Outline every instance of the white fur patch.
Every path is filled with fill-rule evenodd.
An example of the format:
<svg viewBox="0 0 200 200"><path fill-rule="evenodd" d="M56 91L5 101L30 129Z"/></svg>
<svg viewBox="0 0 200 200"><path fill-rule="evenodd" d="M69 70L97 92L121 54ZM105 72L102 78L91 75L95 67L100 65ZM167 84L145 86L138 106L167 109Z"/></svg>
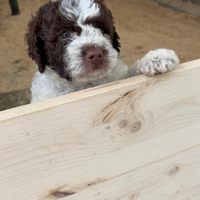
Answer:
<svg viewBox="0 0 200 200"><path fill-rule="evenodd" d="M59 96L73 92L89 88L100 85L119 80L123 79L127 77L128 69L127 65L125 65L122 61L118 60L117 61L116 66L113 68L108 70L105 77L99 80L96 80L92 82L84 83L79 84L81 83L70 82L65 79L59 77L59 75L57 74L51 69L47 66L43 74L41 74L38 70L35 75L33 79L31 90L32 96L31 103L32 103Z"/></svg>
<svg viewBox="0 0 200 200"><path fill-rule="evenodd" d="M79 24L83 24L87 18L89 18L96 17L100 15L100 10L98 6L98 4L94 3L94 0L62 0L60 5L59 10L65 17L73 21L76 21L78 25ZM51 0L55 2L57 0Z"/></svg>
<svg viewBox="0 0 200 200"><path fill-rule="evenodd" d="M68 66L66 70L69 70L72 78L75 82L89 82L96 81L103 78L106 74L107 73L107 69L103 69L95 73L89 74L86 71L83 60L82 49L86 46L92 46L106 50L107 54L105 56L107 57L108 61L108 68L110 69L116 66L118 59L118 53L113 47L110 40L102 35L101 31L100 30L95 28L91 25L85 25L80 27L83 29L80 36L75 35L74 34L72 43L69 44L66 48L64 54L64 60Z"/></svg>
<svg viewBox="0 0 200 200"><path fill-rule="evenodd" d="M138 67L138 72L149 76L153 76L157 74L164 73L170 71L174 69L176 65L178 65L180 62L179 58L173 50L165 49L157 49L147 53L140 61Z"/></svg>

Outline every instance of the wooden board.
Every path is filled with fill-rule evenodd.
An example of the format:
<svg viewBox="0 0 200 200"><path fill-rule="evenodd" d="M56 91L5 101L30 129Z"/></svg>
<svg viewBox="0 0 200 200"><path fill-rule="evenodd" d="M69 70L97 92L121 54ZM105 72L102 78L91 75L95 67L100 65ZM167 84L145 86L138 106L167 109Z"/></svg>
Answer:
<svg viewBox="0 0 200 200"><path fill-rule="evenodd" d="M154 77L146 77L142 75L90 89L9 110L0 112L0 200L52 200L56 199L69 200L200 200L200 194L200 59L180 65L172 72Z"/></svg>

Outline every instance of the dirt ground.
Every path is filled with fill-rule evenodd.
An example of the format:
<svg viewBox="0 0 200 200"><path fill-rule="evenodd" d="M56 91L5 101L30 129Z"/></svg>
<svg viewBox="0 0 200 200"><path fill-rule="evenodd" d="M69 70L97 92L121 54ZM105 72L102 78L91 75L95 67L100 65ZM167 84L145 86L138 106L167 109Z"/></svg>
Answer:
<svg viewBox="0 0 200 200"><path fill-rule="evenodd" d="M174 49L182 62L191 61L200 57L200 26L198 17L182 13L160 5L152 1L146 0L106 0L105 2L112 12L115 19L118 34L120 35L122 48L121 49L121 55L126 55L123 59L129 65L146 54L149 51L158 48L165 48ZM34 0L30 1L24 0L18 0L20 11L20 15L12 16L8 0L0 0L0 110L28 103L30 99L30 94L29 90L31 85L32 78L36 70L35 63L27 56L27 47L24 41L24 35L26 32L28 22L31 18L31 14L36 12L41 5L47 2L47 0Z"/></svg>

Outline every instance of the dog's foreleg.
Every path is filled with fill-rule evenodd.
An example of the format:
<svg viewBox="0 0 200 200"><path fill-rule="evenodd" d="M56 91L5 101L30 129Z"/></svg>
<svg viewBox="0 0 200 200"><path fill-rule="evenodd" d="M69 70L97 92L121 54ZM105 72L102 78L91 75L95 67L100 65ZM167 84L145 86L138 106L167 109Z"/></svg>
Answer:
<svg viewBox="0 0 200 200"><path fill-rule="evenodd" d="M142 59L137 61L130 66L129 69L129 77L132 76L139 75L137 74L142 74L150 76L155 76L153 75L164 73L173 70L180 62L179 58L173 50L163 49L157 49L147 53Z"/></svg>

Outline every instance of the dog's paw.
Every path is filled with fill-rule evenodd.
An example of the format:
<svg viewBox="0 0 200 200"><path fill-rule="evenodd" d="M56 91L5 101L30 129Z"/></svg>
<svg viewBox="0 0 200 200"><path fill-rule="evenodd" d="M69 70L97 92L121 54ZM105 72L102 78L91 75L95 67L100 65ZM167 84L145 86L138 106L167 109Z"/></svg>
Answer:
<svg viewBox="0 0 200 200"><path fill-rule="evenodd" d="M163 49L156 49L158 50L151 51L146 54L140 61L137 70L138 68L138 72L143 74L145 75L152 76L170 71L174 69L176 65L180 63L180 61L178 57L174 51L173 50Z"/></svg>

